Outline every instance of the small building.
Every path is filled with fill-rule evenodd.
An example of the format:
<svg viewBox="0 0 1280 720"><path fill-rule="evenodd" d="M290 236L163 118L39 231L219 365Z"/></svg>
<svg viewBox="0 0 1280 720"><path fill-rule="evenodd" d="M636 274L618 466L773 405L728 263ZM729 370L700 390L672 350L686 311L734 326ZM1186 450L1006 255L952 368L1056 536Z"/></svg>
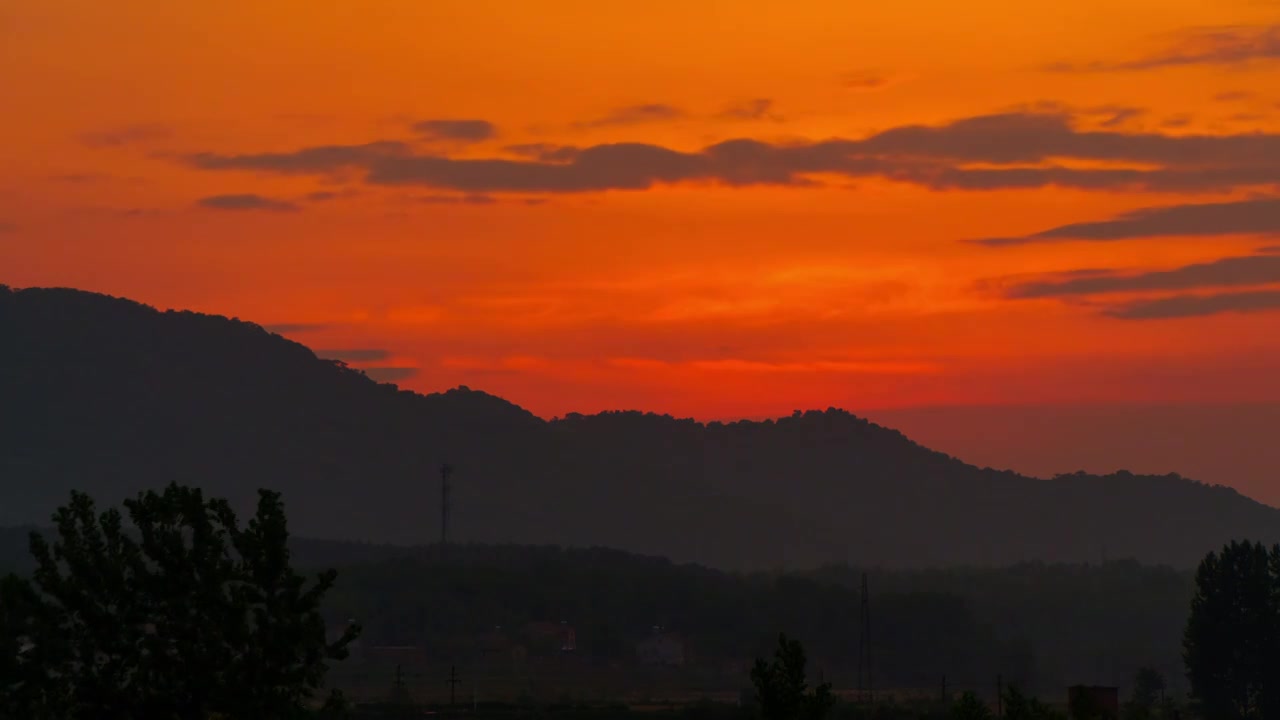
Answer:
<svg viewBox="0 0 1280 720"><path fill-rule="evenodd" d="M527 641L530 650L536 653L543 654L559 652L572 652L576 650L576 633L573 627L565 621L559 623L547 622L536 622L527 624L522 630L521 634Z"/></svg>
<svg viewBox="0 0 1280 720"><path fill-rule="evenodd" d="M1119 688L1111 686L1092 686L1079 685L1068 688L1068 708L1073 720L1094 720L1099 717L1106 718L1118 718L1120 709L1119 696Z"/></svg>
<svg viewBox="0 0 1280 720"><path fill-rule="evenodd" d="M677 633L665 631L657 628L654 633L640 641L636 646L636 654L639 661L647 665L659 665L675 667L682 667L686 661L686 646L683 638Z"/></svg>

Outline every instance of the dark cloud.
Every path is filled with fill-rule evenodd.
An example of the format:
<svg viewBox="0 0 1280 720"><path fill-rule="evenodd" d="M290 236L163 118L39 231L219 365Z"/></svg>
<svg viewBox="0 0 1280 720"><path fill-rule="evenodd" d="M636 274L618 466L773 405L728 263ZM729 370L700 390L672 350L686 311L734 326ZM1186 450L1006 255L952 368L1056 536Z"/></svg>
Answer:
<svg viewBox="0 0 1280 720"><path fill-rule="evenodd" d="M1280 310L1280 290L1261 290L1248 292L1201 295L1184 295L1148 300L1138 300L1110 307L1103 313L1111 317L1134 320L1183 318L1228 313L1241 313Z"/></svg>
<svg viewBox="0 0 1280 720"><path fill-rule="evenodd" d="M580 153L581 149L575 146L570 146L547 143L529 143L504 146L504 151L516 156L535 159L544 162L568 162L572 160Z"/></svg>
<svg viewBox="0 0 1280 720"><path fill-rule="evenodd" d="M346 189L339 191L316 191L310 192L303 196L306 201L313 202L326 202L342 198L352 197L357 195L358 191L351 189Z"/></svg>
<svg viewBox="0 0 1280 720"><path fill-rule="evenodd" d="M415 199L419 202L430 204L455 204L486 205L498 202L497 198L490 195L480 194L471 194L467 195L436 195L422 196Z"/></svg>
<svg viewBox="0 0 1280 720"><path fill-rule="evenodd" d="M419 368L409 367L381 367L377 368L365 368L360 370L370 378L381 383L393 383L416 376L419 372Z"/></svg>
<svg viewBox="0 0 1280 720"><path fill-rule="evenodd" d="M1179 114L1168 117L1161 122L1161 127L1173 129L1185 127L1190 125L1194 118L1189 114Z"/></svg>
<svg viewBox="0 0 1280 720"><path fill-rule="evenodd" d="M1101 126L1107 128L1113 128L1118 127L1130 120L1142 116L1147 112L1144 108L1117 106L1115 107L1100 108L1107 117L1101 121Z"/></svg>
<svg viewBox="0 0 1280 720"><path fill-rule="evenodd" d="M385 360L390 357L390 351L383 349L321 349L313 351L318 357L349 362L373 362Z"/></svg>
<svg viewBox="0 0 1280 720"><path fill-rule="evenodd" d="M497 133L494 125L488 121L477 119L431 119L414 123L411 128L416 132L431 139L471 142L479 142L495 137Z"/></svg>
<svg viewBox="0 0 1280 720"><path fill-rule="evenodd" d="M715 182L727 185L813 185L810 175L877 176L938 189L1032 188L1053 185L1078 188L1195 192L1216 191L1236 187L1280 185L1280 135L1256 132L1232 135L1172 135L1078 129L1069 114L1058 112L1011 112L956 120L947 124L899 126L861 139L833 139L803 143L771 143L750 139L730 140L689 152L643 143L604 144L565 152L552 162L545 153L555 151L542 146L512 146L534 159L478 158L458 159L436 154L415 154L399 142L378 142L361 145L305 148L294 152L235 155L204 153L187 156L184 161L197 168L292 173L329 174L345 170L363 170L368 184L415 185L473 193L639 190L666 183ZM1061 167L1049 164L1060 158L1153 165L1153 169Z"/></svg>
<svg viewBox="0 0 1280 720"><path fill-rule="evenodd" d="M600 127L620 125L628 125L675 120L685 117L686 113L679 108L670 105L657 103L650 103L623 107L614 109L604 116L578 124L583 127Z"/></svg>
<svg viewBox="0 0 1280 720"><path fill-rule="evenodd" d="M299 210L298 206L291 202L270 198L255 194L228 194L205 197L197 201L200 206L211 209L226 211L250 211L257 210L275 212L293 212Z"/></svg>
<svg viewBox="0 0 1280 720"><path fill-rule="evenodd" d="M145 178L138 176L119 176L106 173L62 173L46 176L51 181L70 184L84 185L100 183L120 183L132 185L141 185L150 182Z"/></svg>
<svg viewBox="0 0 1280 720"><path fill-rule="evenodd" d="M380 158L411 154L408 144L396 141L378 141L361 145L339 146L320 146L287 153L269 153L245 155L222 155L211 153L199 153L186 156L182 159L193 167L210 170L243 170L290 174L327 174L342 169L366 165Z"/></svg>
<svg viewBox="0 0 1280 720"><path fill-rule="evenodd" d="M1167 236L1203 236L1241 234L1267 234L1280 233L1280 197L1216 203L1175 205L1140 209L1128 212L1110 220L1068 224L1025 236L977 239L970 242L991 246L1004 246L1070 240L1105 241Z"/></svg>
<svg viewBox="0 0 1280 720"><path fill-rule="evenodd" d="M269 332L283 335L299 333L319 331L327 329L332 326L327 324L315 323L281 323L265 325L262 327Z"/></svg>
<svg viewBox="0 0 1280 720"><path fill-rule="evenodd" d="M716 116L722 119L750 121L768 119L776 122L783 121L782 117L772 112L774 101L768 98L757 98L732 104L728 106Z"/></svg>
<svg viewBox="0 0 1280 720"><path fill-rule="evenodd" d="M4 221L0 221L0 233L11 233L16 232L18 228L15 224L8 222Z"/></svg>
<svg viewBox="0 0 1280 720"><path fill-rule="evenodd" d="M1267 246L1256 249L1256 252L1262 254L1280 254L1280 244L1275 246Z"/></svg>
<svg viewBox="0 0 1280 720"><path fill-rule="evenodd" d="M861 70L845 73L841 78L841 83L844 87L857 90L877 90L888 86L892 80L890 76L877 70Z"/></svg>
<svg viewBox="0 0 1280 720"><path fill-rule="evenodd" d="M80 137L81 142L91 147L114 147L145 143L170 137L172 132L167 126L153 124L141 124L106 130L94 131L83 133Z"/></svg>
<svg viewBox="0 0 1280 720"><path fill-rule="evenodd" d="M1233 102L1252 99L1256 94L1250 91L1236 90L1238 91L1231 91L1219 92L1212 96L1213 100L1219 102Z"/></svg>
<svg viewBox="0 0 1280 720"><path fill-rule="evenodd" d="M1174 269L1133 274L1111 274L1073 278L1068 280L1036 281L1014 285L1005 292L1011 298L1038 298L1168 290L1187 290L1199 288L1266 285L1280 282L1280 255L1269 254L1226 258L1211 262L1188 265Z"/></svg>
<svg viewBox="0 0 1280 720"><path fill-rule="evenodd" d="M1167 67L1198 65L1238 65L1255 61L1280 59L1280 25L1265 26L1238 26L1194 28L1183 31L1171 46L1165 50L1145 57L1123 62L1055 63L1045 69L1058 72L1103 72L1121 70L1146 70Z"/></svg>

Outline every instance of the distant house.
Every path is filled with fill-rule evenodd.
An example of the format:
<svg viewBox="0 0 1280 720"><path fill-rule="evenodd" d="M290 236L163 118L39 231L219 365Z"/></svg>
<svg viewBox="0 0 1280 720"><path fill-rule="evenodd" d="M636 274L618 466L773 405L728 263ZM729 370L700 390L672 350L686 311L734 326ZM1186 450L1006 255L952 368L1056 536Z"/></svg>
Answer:
<svg viewBox="0 0 1280 720"><path fill-rule="evenodd" d="M572 625L563 621L559 623L547 622L536 622L527 624L522 630L521 635L526 639L529 648L533 653L544 654L558 652L571 652L576 651L576 632Z"/></svg>
<svg viewBox="0 0 1280 720"><path fill-rule="evenodd" d="M515 661L521 661L528 655L525 647L515 642L501 626L495 626L494 628L480 635L475 642L481 659L489 662L510 660Z"/></svg>
<svg viewBox="0 0 1280 720"><path fill-rule="evenodd" d="M677 633L667 631L655 627L655 632L642 640L636 646L636 657L642 663L648 665L659 665L677 667L683 666L686 661L686 645L684 639Z"/></svg>
<svg viewBox="0 0 1280 720"><path fill-rule="evenodd" d="M496 626L492 629L482 634L477 638L476 643L481 655L508 654L511 650L514 644L500 626Z"/></svg>
<svg viewBox="0 0 1280 720"><path fill-rule="evenodd" d="M1068 706L1073 717L1090 718L1096 717L1099 711L1105 718L1118 718L1120 708L1118 688L1109 686L1092 686L1079 685L1068 688Z"/></svg>

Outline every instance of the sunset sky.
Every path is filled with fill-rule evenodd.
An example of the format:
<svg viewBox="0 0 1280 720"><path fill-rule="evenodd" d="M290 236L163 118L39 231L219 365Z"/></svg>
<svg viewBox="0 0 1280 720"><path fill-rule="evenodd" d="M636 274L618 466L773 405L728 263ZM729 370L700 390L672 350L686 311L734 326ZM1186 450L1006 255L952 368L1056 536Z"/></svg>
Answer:
<svg viewBox="0 0 1280 720"><path fill-rule="evenodd" d="M737 0L560 1L428 0L366 1L0 0L0 282L15 286L68 286L250 320L401 386L427 392L464 384L503 396L543 416L627 407L701 418L763 417L828 405L913 423L901 409L943 406L1239 406L1280 402L1280 1L1263 0L776 2ZM962 456L1002 465L982 439L949 435L915 415L920 435ZM1248 470L1204 470L1264 495ZM1051 445L1061 428L1048 422L1021 443ZM1191 442L1232 456L1208 431ZM1018 461L1037 472L1049 456Z"/></svg>

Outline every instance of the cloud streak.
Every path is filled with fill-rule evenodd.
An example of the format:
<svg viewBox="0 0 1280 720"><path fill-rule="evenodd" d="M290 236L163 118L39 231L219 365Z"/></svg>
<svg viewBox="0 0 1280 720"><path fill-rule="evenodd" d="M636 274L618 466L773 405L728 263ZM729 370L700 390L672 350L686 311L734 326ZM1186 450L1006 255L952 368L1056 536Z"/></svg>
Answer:
<svg viewBox="0 0 1280 720"><path fill-rule="evenodd" d="M1191 28L1180 33L1178 38L1165 50L1137 59L1120 62L1058 63L1050 65L1046 69L1057 72L1089 72L1138 71L1172 67L1200 65L1240 65L1257 61L1268 61L1280 59L1280 25L1264 26L1238 26Z"/></svg>
<svg viewBox="0 0 1280 720"><path fill-rule="evenodd" d="M582 127L602 127L640 124L658 122L664 122L684 118L687 114L681 109L667 104L657 103L647 103L616 108L604 116L578 124Z"/></svg>
<svg viewBox="0 0 1280 720"><path fill-rule="evenodd" d="M490 122L479 119L430 119L417 122L412 125L412 129L417 133L429 139L468 142L479 142L493 138L497 133L496 127Z"/></svg>
<svg viewBox="0 0 1280 720"><path fill-rule="evenodd" d="M1247 313L1280 310L1280 290L1258 290L1258 291L1204 295L1184 295L1148 300L1139 300L1114 306L1104 311L1105 315L1115 318L1133 320L1149 320L1197 317L1226 313Z"/></svg>
<svg viewBox="0 0 1280 720"><path fill-rule="evenodd" d="M1250 91L1236 90L1238 91L1226 91L1217 93L1211 97L1216 102L1235 102L1253 99L1256 95Z"/></svg>
<svg viewBox="0 0 1280 720"><path fill-rule="evenodd" d="M1133 292L1183 290L1212 287L1253 286L1280 283L1280 255L1261 255L1223 258L1217 261L1187 265L1175 269L1124 275L1112 273L1074 278L1058 281L1033 281L1012 286L1005 294L1012 298L1043 298Z"/></svg>
<svg viewBox="0 0 1280 720"><path fill-rule="evenodd" d="M774 101L768 98L757 98L731 104L715 116L720 119L745 121L766 120L781 122L784 118L772 112Z"/></svg>
<svg viewBox="0 0 1280 720"><path fill-rule="evenodd" d="M469 195L434 195L422 196L415 199L419 202L429 204L452 204L475 205L489 205L498 202L498 199L491 195L479 194L471 194Z"/></svg>
<svg viewBox="0 0 1280 720"><path fill-rule="evenodd" d="M581 149L575 146L561 145L550 143L528 143L504 146L503 151L522 158L529 158L544 162L558 163L571 161L578 155Z"/></svg>
<svg viewBox="0 0 1280 720"><path fill-rule="evenodd" d="M841 77L841 85L846 88L861 91L871 91L883 89L892 83L893 78L889 75L876 70L859 70L846 73Z"/></svg>
<svg viewBox="0 0 1280 720"><path fill-rule="evenodd" d="M118 147L145 143L170 137L172 133L168 127L156 124L140 124L105 130L86 132L80 136L81 142L90 147L99 148Z"/></svg>
<svg viewBox="0 0 1280 720"><path fill-rule="evenodd" d="M286 174L328 174L363 170L365 182L375 185L413 185L471 193L532 192L564 193L615 190L641 190L664 184L703 182L734 186L767 185L812 186L812 175L830 174L853 178L875 176L936 189L988 190L1058 186L1086 189L1116 189L1162 191L1218 191L1234 187L1280 186L1280 135L1266 133L1208 136L1080 130L1066 113L1013 112L967 118L936 126L913 125L897 127L860 139L834 139L800 143L773 143L752 139L735 139L688 151L641 143L615 143L554 151L536 146L513 146L533 154L527 158L455 158L445 155L416 153L401 143L385 141L360 145L307 147L292 152L231 155L199 152L182 158L189 166L209 170L240 170ZM1062 158L1153 166L1148 168L1070 167L1054 164Z"/></svg>
<svg viewBox="0 0 1280 720"><path fill-rule="evenodd" d="M995 247L1075 240L1101 242L1154 237L1175 237L1253 234L1266 235L1280 233L1280 197L1218 203L1186 204L1137 209L1105 221L1074 223L1056 227L1026 236L983 238L969 242Z"/></svg>
<svg viewBox="0 0 1280 720"><path fill-rule="evenodd" d="M267 197L255 194L246 193L244 194L230 194L210 196L198 199L197 204L205 208L222 211L257 211L280 212L295 212L299 210L299 206L291 202Z"/></svg>

